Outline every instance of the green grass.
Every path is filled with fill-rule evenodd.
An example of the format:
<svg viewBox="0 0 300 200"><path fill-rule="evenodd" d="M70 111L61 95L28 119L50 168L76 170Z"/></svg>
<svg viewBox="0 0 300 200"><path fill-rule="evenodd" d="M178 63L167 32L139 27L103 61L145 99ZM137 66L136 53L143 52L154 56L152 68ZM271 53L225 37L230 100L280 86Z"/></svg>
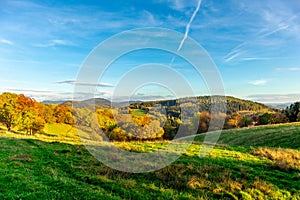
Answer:
<svg viewBox="0 0 300 200"><path fill-rule="evenodd" d="M300 123L294 123L290 124L283 124L263 126L259 126L255 127L227 130L222 131L222 133L218 141L218 144L222 144L240 146L250 146L273 147L280 147L285 148L300 149ZM205 134L196 137L196 141L203 141Z"/></svg>
<svg viewBox="0 0 300 200"><path fill-rule="evenodd" d="M216 146L210 154L204 158L199 158L198 153L201 147L200 142L191 145L187 152L171 165L155 172L139 174L132 174L118 171L108 168L98 161L81 145L76 131L69 126L61 125L50 125L46 126L44 135L28 136L21 134L7 133L1 129L0 150L0 199L145 199L300 199L300 183L299 144L300 124L285 125L258 127L247 129L232 130L224 131L220 138L220 144ZM165 146L168 142L134 142L128 143L120 142L115 144L122 148L132 151L143 152L154 151ZM198 136L197 140L201 141L203 136ZM171 152L176 154L176 148Z"/></svg>
<svg viewBox="0 0 300 200"><path fill-rule="evenodd" d="M24 133L15 131L11 132L7 132L4 128L5 127L0 128L0 137L9 137L19 139L30 139L39 140L47 142L56 142L72 144L82 144L82 142L79 136L78 137L79 134L84 135L84 133L82 130L78 129L75 127L65 124L46 124L43 133L37 133L33 135L28 135Z"/></svg>
<svg viewBox="0 0 300 200"><path fill-rule="evenodd" d="M8 137L20 139L30 139L39 140L47 142L55 142L71 144L78 145L83 144L82 139L86 141L92 141L91 137L93 137L93 139L102 140L102 138L98 135L92 134L88 132L92 131L89 128L85 127L75 127L70 125L64 124L46 124L43 131L41 133L37 133L33 135L29 135L24 133L15 131L11 132L7 132L4 128L5 127L0 127L0 137Z"/></svg>
<svg viewBox="0 0 300 200"><path fill-rule="evenodd" d="M147 114L145 110L139 109L133 109L133 116L145 116L143 115Z"/></svg>

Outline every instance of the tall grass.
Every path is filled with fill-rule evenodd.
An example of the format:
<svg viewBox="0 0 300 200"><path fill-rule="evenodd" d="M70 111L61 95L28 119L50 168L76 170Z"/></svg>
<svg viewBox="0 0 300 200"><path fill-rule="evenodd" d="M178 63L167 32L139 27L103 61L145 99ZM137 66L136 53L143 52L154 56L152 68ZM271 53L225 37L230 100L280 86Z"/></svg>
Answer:
<svg viewBox="0 0 300 200"><path fill-rule="evenodd" d="M259 156L265 158L266 158L272 161L274 165L280 169L285 170L295 169L300 171L300 151L296 150L288 149L281 149L283 148L276 149L272 149L259 147L258 149L253 149L252 153L254 154L252 155Z"/></svg>

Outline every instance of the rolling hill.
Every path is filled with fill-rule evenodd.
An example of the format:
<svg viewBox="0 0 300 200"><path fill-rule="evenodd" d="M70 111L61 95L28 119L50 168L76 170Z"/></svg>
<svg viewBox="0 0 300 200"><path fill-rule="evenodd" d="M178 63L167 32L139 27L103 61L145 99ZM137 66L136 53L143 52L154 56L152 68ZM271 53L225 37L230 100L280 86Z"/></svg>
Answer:
<svg viewBox="0 0 300 200"><path fill-rule="evenodd" d="M172 109L178 109L181 102L194 104L196 99L197 99L199 106L200 111L209 111L211 104L212 104L210 96L198 96L200 97L192 98L188 97L186 98L166 100L148 101L142 101L120 102L111 102L110 100L102 98L97 98L80 101L70 101L72 100L62 102L60 101L50 102L52 101L43 101L49 104L59 104L67 106L71 106L76 103L76 107L87 107L91 106L102 107L107 107L105 108L111 107L112 103L114 106L121 107L130 104L130 107L139 108L152 106L156 104L160 104L165 107L168 107ZM232 113L242 111L251 111L255 112L266 111L274 111L279 109L272 106L269 106L261 103L255 102L249 100L245 100L230 96L227 96L226 99L227 100L226 104L228 113ZM212 96L216 101L212 103L218 103L218 96ZM220 98L220 102L224 99Z"/></svg>
<svg viewBox="0 0 300 200"><path fill-rule="evenodd" d="M28 136L17 133L7 133L1 129L0 170L0 199L138 199L300 199L300 162L300 123L275 125L223 131L218 143L209 155L200 159L198 155L204 135L197 136L196 141L179 159L169 166L152 173L134 174L117 171L107 167L93 157L89 153L77 138L76 131L71 130L71 126L59 127L48 127L43 135ZM127 150L138 152L154 151L169 142L158 141L156 142L116 142L115 145ZM172 152L176 152L176 148Z"/></svg>

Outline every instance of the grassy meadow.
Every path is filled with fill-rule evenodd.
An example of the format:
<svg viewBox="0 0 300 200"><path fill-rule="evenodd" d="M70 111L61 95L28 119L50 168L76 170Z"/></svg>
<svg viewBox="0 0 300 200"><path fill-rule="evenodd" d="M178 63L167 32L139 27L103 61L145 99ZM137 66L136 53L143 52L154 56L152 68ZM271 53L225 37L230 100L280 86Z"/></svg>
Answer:
<svg viewBox="0 0 300 200"><path fill-rule="evenodd" d="M0 153L0 199L7 199L138 199L263 199L300 199L300 123L287 124L255 127L223 131L218 143L211 153L204 158L199 158L198 154L204 135L199 135L184 155L171 165L155 172L140 174L134 174L116 171L107 167L90 155L82 144L75 128L71 126L60 124L45 125L44 133L30 136L17 132L7 132L3 127L0 131L0 142L1 146ZM168 141L159 141L155 142L115 142L119 146L127 150L142 152L152 151L165 145Z"/></svg>

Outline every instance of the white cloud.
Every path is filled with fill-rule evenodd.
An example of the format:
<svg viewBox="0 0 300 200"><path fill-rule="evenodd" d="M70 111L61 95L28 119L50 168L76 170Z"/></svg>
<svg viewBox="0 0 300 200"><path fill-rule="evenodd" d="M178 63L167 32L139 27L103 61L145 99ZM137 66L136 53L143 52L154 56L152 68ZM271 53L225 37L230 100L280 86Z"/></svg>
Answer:
<svg viewBox="0 0 300 200"><path fill-rule="evenodd" d="M242 54L242 51L238 51L236 52L232 52L226 55L224 58L225 59L224 62L229 62Z"/></svg>
<svg viewBox="0 0 300 200"><path fill-rule="evenodd" d="M36 99L37 101L52 100L60 100L71 99L66 96L61 94L59 94L59 92L48 90L32 89L20 88L22 89L12 88L0 88L0 93L5 92L10 92L19 94L23 94L29 97ZM69 96L71 96L70 94Z"/></svg>
<svg viewBox="0 0 300 200"><path fill-rule="evenodd" d="M270 10L263 10L260 12L263 20L265 21L264 26L262 30L265 30L265 33L261 36L266 37L276 33L280 31L285 30L281 33L286 36L299 38L299 26L298 19L299 21L298 13L295 13L290 7L282 6L284 5L280 6L283 8L279 9L279 7L275 6Z"/></svg>
<svg viewBox="0 0 300 200"><path fill-rule="evenodd" d="M53 43L51 44L58 45L68 45L73 43L70 42L65 40L61 40L58 39L50 41Z"/></svg>
<svg viewBox="0 0 300 200"><path fill-rule="evenodd" d="M141 14L142 18L146 20L149 24L149 26L158 26L162 24L163 23L159 20L157 20L155 16L150 12L146 10L144 10Z"/></svg>
<svg viewBox="0 0 300 200"><path fill-rule="evenodd" d="M276 68L277 71L300 71L300 68L295 67L293 68Z"/></svg>
<svg viewBox="0 0 300 200"><path fill-rule="evenodd" d="M8 89L0 89L1 92L9 92L24 93L50 93L53 91L47 90L31 89L20 89L14 88L10 88Z"/></svg>
<svg viewBox="0 0 300 200"><path fill-rule="evenodd" d="M300 100L300 94L295 93L293 94L261 94L251 95L246 98L255 101L266 103L288 103L295 102Z"/></svg>
<svg viewBox="0 0 300 200"><path fill-rule="evenodd" d="M61 101L70 100L74 98L76 98L76 100L85 100L93 97L98 98L111 98L112 94L110 91L104 90L97 90L93 93L88 92L77 92L75 96L73 91L63 91L49 90L33 89L21 88L23 89L13 88L9 88L3 89L5 88L0 88L0 93L7 92L11 92L19 94L25 94L25 95L35 99L38 101L43 101L47 100L56 101Z"/></svg>
<svg viewBox="0 0 300 200"><path fill-rule="evenodd" d="M261 49L265 48L272 47L272 51L277 48L281 48L281 45L285 43L292 38L296 39L300 39L299 34L300 29L299 22L299 17L297 12L292 8L290 4L280 2L266 1L263 5L257 2L245 3L240 3L240 8L239 9L243 10L246 15L253 16L260 20L254 21L249 21L247 38L243 39L240 44L231 49L225 57L225 62L236 61L250 61L247 59L242 58L244 57L252 57L259 58L262 54ZM248 53L230 58L234 53L239 51L244 51ZM239 25L239 23L235 19L231 19L231 24Z"/></svg>
<svg viewBox="0 0 300 200"><path fill-rule="evenodd" d="M75 44L70 41L66 40L54 39L55 40L51 40L50 42L42 44L36 44L33 46L40 47L46 47L61 46L75 46L73 45Z"/></svg>
<svg viewBox="0 0 300 200"><path fill-rule="evenodd" d="M0 43L8 45L13 45L13 42L9 40L5 39L2 39L1 38Z"/></svg>
<svg viewBox="0 0 300 200"><path fill-rule="evenodd" d="M187 8L193 7L197 4L197 0L169 0L168 3L170 3L170 7L175 10L180 11L182 11Z"/></svg>
<svg viewBox="0 0 300 200"><path fill-rule="evenodd" d="M264 85L269 81L262 79L258 80L254 80L249 82L249 84L257 86L260 85Z"/></svg>
<svg viewBox="0 0 300 200"><path fill-rule="evenodd" d="M68 84L75 85L88 86L92 86L107 87L115 87L111 84L107 83L100 83L84 82L79 82L75 80L66 80L62 81L58 81L55 83L60 84Z"/></svg>

